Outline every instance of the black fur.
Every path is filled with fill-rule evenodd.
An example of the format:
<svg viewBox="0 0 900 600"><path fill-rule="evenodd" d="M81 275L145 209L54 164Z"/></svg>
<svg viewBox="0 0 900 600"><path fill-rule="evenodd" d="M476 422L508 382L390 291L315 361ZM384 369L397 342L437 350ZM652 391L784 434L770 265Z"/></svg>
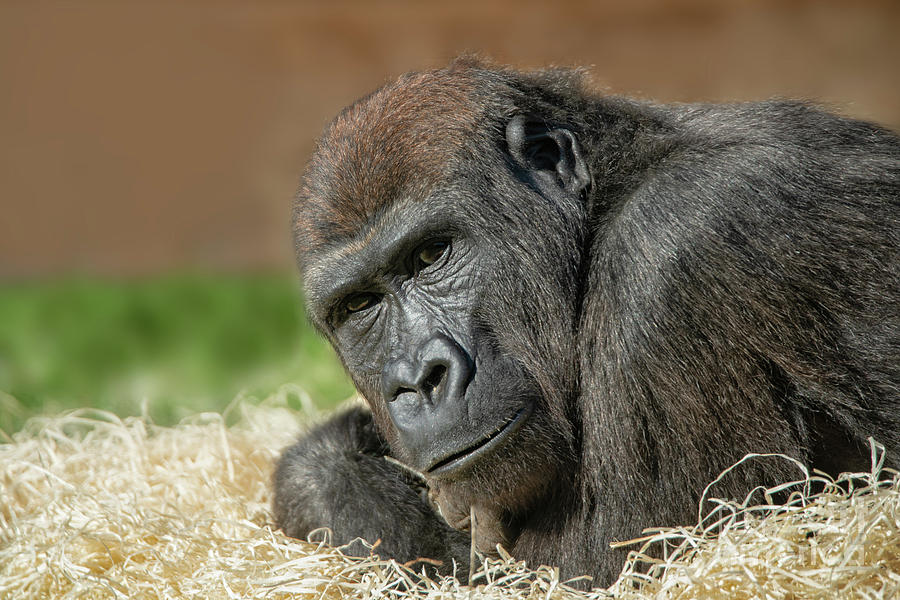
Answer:
<svg viewBox="0 0 900 600"><path fill-rule="evenodd" d="M305 539L309 533L321 527L332 526L330 543L347 547L343 550L349 555L366 556L370 551L359 539L378 544L375 551L404 563L423 557L443 562L444 573L452 571L452 559L457 558L457 566L463 573L468 567L469 538L436 518L427 501L425 486L416 477L384 459L388 449L375 432L370 413L362 408L353 408L334 417L285 451L275 474L275 518L287 535ZM430 563L411 564L415 570Z"/></svg>
<svg viewBox="0 0 900 600"><path fill-rule="evenodd" d="M892 466L900 453L900 141L894 133L871 124L836 116L804 103L780 101L725 105L660 105L593 94L569 71L517 72L462 60L441 71L407 76L346 109L325 133L294 209L296 240L313 322L331 340L375 415L354 412L334 418L284 453L276 477L275 519L289 535L304 536L312 527L331 526L340 542L358 536L383 539L378 551L405 561L420 555L466 564L465 540L447 529L400 468L379 457L388 452L427 474L433 502L448 521L462 528L471 509L476 513L476 546L487 551L500 542L518 558L560 566L565 575L591 574L601 585L616 577L625 556L608 543L637 537L645 527L690 523L705 485L749 452L781 452L831 473L868 467L868 435L885 443ZM716 486L715 495L741 498L754 487L794 478L790 465L775 459L750 461ZM444 473L441 466L512 421L501 442ZM423 246L437 239L451 244L441 265L409 268Z"/></svg>

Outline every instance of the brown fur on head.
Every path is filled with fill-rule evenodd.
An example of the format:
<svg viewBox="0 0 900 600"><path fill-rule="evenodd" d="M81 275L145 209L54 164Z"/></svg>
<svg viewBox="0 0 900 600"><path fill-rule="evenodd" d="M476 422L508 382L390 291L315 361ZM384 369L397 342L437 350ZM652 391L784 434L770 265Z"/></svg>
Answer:
<svg viewBox="0 0 900 600"><path fill-rule="evenodd" d="M295 202L293 222L296 249L301 258L321 246L355 235L378 214L397 201L422 198L443 178L452 161L476 127L480 110L472 98L475 85L471 73L472 69L484 65L473 59L461 59L443 69L405 75L343 110L326 129L309 164L306 177Z"/></svg>

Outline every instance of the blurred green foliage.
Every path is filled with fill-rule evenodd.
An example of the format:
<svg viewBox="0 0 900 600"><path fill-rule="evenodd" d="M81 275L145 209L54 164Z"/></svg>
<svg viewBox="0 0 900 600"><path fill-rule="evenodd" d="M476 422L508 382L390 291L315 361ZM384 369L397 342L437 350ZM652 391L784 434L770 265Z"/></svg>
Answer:
<svg viewBox="0 0 900 600"><path fill-rule="evenodd" d="M318 337L304 316L297 278L290 274L223 275L190 274L121 281L74 278L56 281L7 284L0 288L0 430L16 431L28 416L88 406L106 409L122 415L141 414L144 406L155 422L170 424L187 415L209 410L220 411L239 394L266 397L286 383L296 383L321 407L329 407L353 394L352 386L327 343Z"/></svg>

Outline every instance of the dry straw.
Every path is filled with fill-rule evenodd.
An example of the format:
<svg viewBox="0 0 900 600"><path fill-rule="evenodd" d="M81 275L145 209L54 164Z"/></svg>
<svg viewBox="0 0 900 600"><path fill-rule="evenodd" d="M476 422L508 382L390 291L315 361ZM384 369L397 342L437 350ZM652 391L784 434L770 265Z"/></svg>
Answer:
<svg viewBox="0 0 900 600"><path fill-rule="evenodd" d="M285 394L260 406L239 402L223 415L199 415L172 428L156 426L145 418L124 419L96 411L78 411L54 418L34 420L0 447L0 598L364 598L389 596L399 599L494 598L900 598L900 476L881 467L882 456L873 443L873 471L837 480L806 474L785 489L792 493L788 505L772 507L765 490L743 503L706 500L698 526L649 531L647 537L628 542L634 550L613 587L581 593L560 580L557 571L546 566L533 570L511 559L483 562L470 587L453 578L428 580L391 561L348 558L328 546L289 539L271 528L269 481L275 456L301 430L301 413L286 409Z"/></svg>

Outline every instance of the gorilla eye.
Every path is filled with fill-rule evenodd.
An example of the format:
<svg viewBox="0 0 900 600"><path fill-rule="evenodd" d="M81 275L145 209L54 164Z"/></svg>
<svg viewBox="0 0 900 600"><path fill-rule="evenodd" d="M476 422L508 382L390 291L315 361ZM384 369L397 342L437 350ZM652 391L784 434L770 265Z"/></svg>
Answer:
<svg viewBox="0 0 900 600"><path fill-rule="evenodd" d="M345 310L349 313L359 312L367 309L376 304L380 300L375 294L367 293L358 293L350 296L345 300L343 305Z"/></svg>
<svg viewBox="0 0 900 600"><path fill-rule="evenodd" d="M449 251L449 242L445 241L437 241L429 243L417 252L416 257L417 269L425 268L439 261Z"/></svg>

